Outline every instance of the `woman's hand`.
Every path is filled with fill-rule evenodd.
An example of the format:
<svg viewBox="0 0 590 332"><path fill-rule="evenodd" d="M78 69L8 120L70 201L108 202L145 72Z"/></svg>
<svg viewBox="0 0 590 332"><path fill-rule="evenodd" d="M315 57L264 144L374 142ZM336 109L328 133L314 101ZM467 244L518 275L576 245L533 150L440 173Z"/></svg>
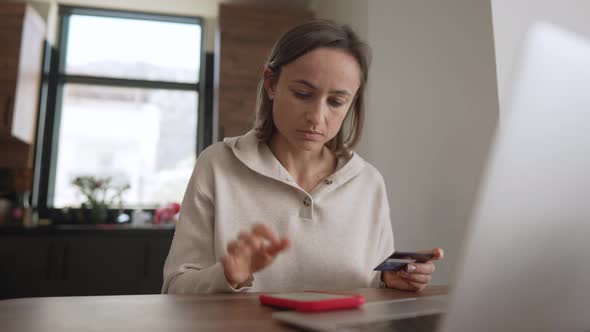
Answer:
<svg viewBox="0 0 590 332"><path fill-rule="evenodd" d="M256 224L252 228L251 232L241 232L236 240L229 242L227 246L227 250L228 254L223 258L222 262L226 279L231 286L235 288L239 288L253 280L253 273L261 270L271 264L279 253L289 248L291 241L287 238L281 238L268 226L260 224Z"/></svg>
<svg viewBox="0 0 590 332"><path fill-rule="evenodd" d="M401 290L419 292L423 291L431 280L431 276L435 270L435 266L433 261L442 259L444 255L444 251L440 248L436 248L429 251L421 251L424 252L431 252L435 255L433 259L425 263L414 263L408 264L404 270L400 271L383 271L381 276L382 281L385 282L388 288L393 288Z"/></svg>

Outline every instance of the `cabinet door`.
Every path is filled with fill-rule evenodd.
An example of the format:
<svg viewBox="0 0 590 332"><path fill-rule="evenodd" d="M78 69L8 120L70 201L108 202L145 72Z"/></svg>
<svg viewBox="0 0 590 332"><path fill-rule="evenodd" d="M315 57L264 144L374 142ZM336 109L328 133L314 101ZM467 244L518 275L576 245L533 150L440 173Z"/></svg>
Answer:
<svg viewBox="0 0 590 332"><path fill-rule="evenodd" d="M44 23L40 16L29 6L27 5L21 38L21 50L19 60L19 65L12 123L12 135L16 138L26 143L32 144L34 142L39 98L42 67L43 45L45 30Z"/></svg>
<svg viewBox="0 0 590 332"><path fill-rule="evenodd" d="M172 231L168 236L164 236L152 238L146 241L146 252L145 254L146 264L144 268L144 275L141 282L139 293L146 294L157 294L161 292L163 280L163 270L164 264L169 252L172 240L173 234Z"/></svg>
<svg viewBox="0 0 590 332"><path fill-rule="evenodd" d="M0 96L0 133L3 140L12 137L30 145L34 140L34 135L42 70L43 43L45 32L45 23L30 5L14 3L2 3L0 7L0 43L2 47L0 53L0 84L7 88L0 88L3 92Z"/></svg>
<svg viewBox="0 0 590 332"><path fill-rule="evenodd" d="M63 250L63 273L61 277L67 287L63 290L62 295L103 295L134 294L138 292L140 278L142 278L144 269L144 249L142 240L134 237L124 237L92 235L82 235L74 237L70 237L65 241Z"/></svg>
<svg viewBox="0 0 590 332"><path fill-rule="evenodd" d="M57 273L54 269L56 257L56 247L55 242L47 238L16 236L0 238L0 298L4 299L7 298L41 296L45 296L51 288L51 284L57 277Z"/></svg>

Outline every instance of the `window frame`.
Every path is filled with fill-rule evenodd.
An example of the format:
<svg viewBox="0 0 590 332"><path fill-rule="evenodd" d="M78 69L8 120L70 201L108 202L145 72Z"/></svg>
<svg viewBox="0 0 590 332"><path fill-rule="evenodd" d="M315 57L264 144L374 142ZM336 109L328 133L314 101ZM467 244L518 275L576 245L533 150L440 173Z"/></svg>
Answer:
<svg viewBox="0 0 590 332"><path fill-rule="evenodd" d="M107 87L116 87L161 89L181 91L194 91L198 93L197 112L197 122L195 155L199 155L212 141L212 112L209 108L212 102L205 100L211 95L207 89L206 75L207 57L204 42L205 37L203 19L197 16L188 16L150 13L143 12L60 5L58 11L59 20L57 49L46 53L43 76L43 81L46 85L47 103L43 111L43 104L39 113L38 125L44 124L38 131L36 148L42 150L40 156L40 162L35 162L36 173L39 174L39 183L35 186L33 194L40 219L49 219L57 223L66 223L71 222L71 211L64 215L63 208L54 208L53 203L58 147L64 85L69 84L78 84L95 85ZM200 64L196 83L186 83L155 80L131 79L85 75L69 75L65 73L66 53L68 42L69 20L72 15L85 15L101 17L122 18L167 22L197 24L201 26L201 41ZM125 211L130 212L129 208L123 207ZM110 209L112 213L119 209Z"/></svg>

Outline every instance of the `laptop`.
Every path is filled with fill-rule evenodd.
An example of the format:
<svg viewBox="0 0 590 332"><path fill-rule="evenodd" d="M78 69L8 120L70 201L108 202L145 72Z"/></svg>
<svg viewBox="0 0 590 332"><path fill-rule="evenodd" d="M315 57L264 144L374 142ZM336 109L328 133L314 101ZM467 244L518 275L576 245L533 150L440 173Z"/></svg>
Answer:
<svg viewBox="0 0 590 332"><path fill-rule="evenodd" d="M366 304L361 310L308 314L293 312L276 312L274 318L305 329L321 331L481 331L590 331L590 40L548 24L539 23L532 27L526 40L507 109L501 119L469 227L451 292L448 297L430 297Z"/></svg>

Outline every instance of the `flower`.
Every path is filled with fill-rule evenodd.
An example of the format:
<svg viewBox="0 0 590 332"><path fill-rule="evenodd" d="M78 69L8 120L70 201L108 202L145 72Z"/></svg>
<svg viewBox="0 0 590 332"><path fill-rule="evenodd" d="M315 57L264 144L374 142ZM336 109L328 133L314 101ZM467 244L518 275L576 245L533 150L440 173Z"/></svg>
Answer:
<svg viewBox="0 0 590 332"><path fill-rule="evenodd" d="M123 205L122 196L124 192L131 188L128 183L118 186L112 185L112 177L96 178L93 176L78 176L71 182L87 200L84 204L92 209L97 208L103 208L116 204Z"/></svg>

